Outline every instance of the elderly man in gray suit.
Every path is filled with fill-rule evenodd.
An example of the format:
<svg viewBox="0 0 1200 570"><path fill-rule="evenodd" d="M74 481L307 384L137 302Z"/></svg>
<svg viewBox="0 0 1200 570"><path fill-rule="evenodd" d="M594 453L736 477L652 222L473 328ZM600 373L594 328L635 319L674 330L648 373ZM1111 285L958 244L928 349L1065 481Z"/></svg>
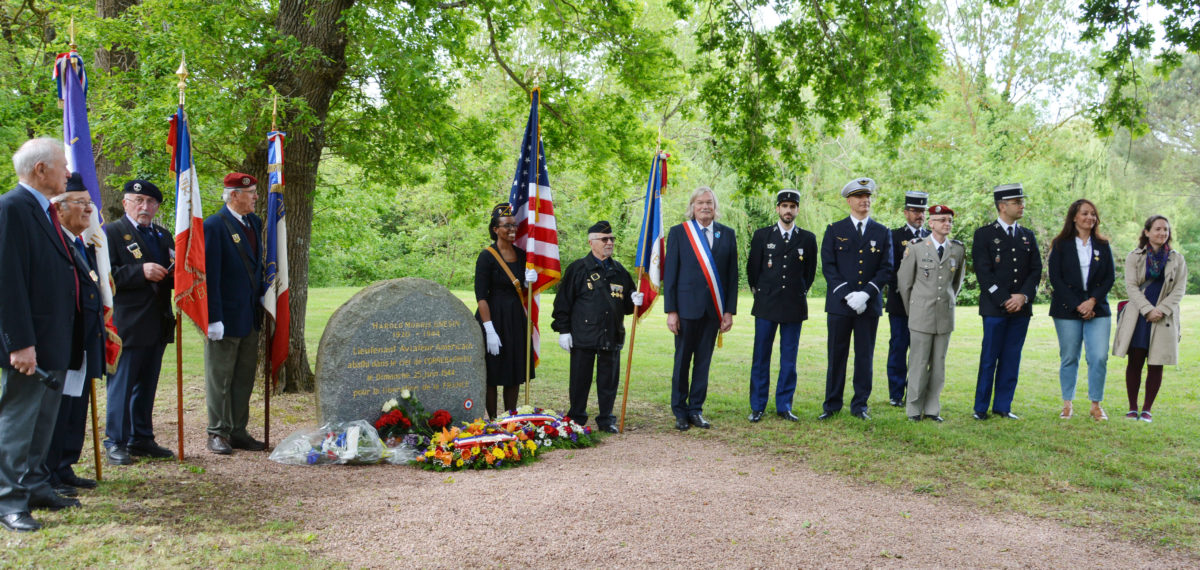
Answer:
<svg viewBox="0 0 1200 570"><path fill-rule="evenodd" d="M964 276L965 247L961 242L948 238L952 225L954 213L948 206L938 205L929 209L930 236L911 240L897 272L898 290L908 317L908 325L911 338L906 412L910 420L917 421L927 417L941 423L940 396L945 380L945 361L951 332L954 327L954 312L956 299L960 291Z"/></svg>

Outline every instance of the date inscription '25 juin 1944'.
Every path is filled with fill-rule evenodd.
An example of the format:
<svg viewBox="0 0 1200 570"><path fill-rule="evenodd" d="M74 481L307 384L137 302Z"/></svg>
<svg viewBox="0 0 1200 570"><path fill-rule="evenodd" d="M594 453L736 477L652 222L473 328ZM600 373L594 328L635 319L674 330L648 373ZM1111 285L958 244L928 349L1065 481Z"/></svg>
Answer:
<svg viewBox="0 0 1200 570"><path fill-rule="evenodd" d="M481 331L470 310L444 287L429 280L406 278L376 283L362 290L336 311L324 331L318 351L317 374L318 405L322 421L371 420L377 417L382 403L407 389L416 395L427 410L446 409L457 420L469 421L480 415L485 374Z"/></svg>

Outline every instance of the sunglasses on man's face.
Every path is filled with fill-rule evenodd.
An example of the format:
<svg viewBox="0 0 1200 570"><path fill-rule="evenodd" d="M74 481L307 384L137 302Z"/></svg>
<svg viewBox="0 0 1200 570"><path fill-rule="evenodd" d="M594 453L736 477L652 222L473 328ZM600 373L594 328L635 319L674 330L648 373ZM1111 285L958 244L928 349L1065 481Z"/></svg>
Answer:
<svg viewBox="0 0 1200 570"><path fill-rule="evenodd" d="M601 241L605 243L611 243L615 242L615 238L611 236L607 236L609 237L603 237L591 238L594 240Z"/></svg>

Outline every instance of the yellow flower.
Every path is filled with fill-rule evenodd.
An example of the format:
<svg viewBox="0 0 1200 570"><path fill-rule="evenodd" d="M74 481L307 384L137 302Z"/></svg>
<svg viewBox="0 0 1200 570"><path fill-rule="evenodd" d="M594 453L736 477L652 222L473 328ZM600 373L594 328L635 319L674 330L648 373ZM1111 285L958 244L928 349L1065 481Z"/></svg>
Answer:
<svg viewBox="0 0 1200 570"><path fill-rule="evenodd" d="M493 455L498 459L504 459L506 456L505 451L499 447L495 447L493 450Z"/></svg>
<svg viewBox="0 0 1200 570"><path fill-rule="evenodd" d="M463 466L464 462L461 458L456 461L456 466L461 468Z"/></svg>
<svg viewBox="0 0 1200 570"><path fill-rule="evenodd" d="M531 440L527 440L525 443L527 448L531 451L537 450L536 449L536 444Z"/></svg>
<svg viewBox="0 0 1200 570"><path fill-rule="evenodd" d="M430 450L425 453L425 456L429 457L433 457L435 455L435 451L431 450Z"/></svg>

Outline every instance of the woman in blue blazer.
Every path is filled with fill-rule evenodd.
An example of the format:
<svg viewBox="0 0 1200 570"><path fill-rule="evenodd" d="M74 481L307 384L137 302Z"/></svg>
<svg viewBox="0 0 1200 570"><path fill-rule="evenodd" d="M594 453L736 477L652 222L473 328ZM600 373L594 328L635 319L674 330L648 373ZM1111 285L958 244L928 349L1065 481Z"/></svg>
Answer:
<svg viewBox="0 0 1200 570"><path fill-rule="evenodd" d="M1059 418L1071 419L1081 350L1085 345L1088 368L1088 396L1092 403L1090 414L1094 420L1108 420L1101 406L1107 368L1107 350L1110 334L1111 317L1107 296L1114 282L1115 272L1113 258L1109 242L1098 234L1099 218L1097 207L1087 199L1078 199L1070 205L1062 230L1051 243L1048 265L1048 273L1052 291L1049 313L1055 324L1060 350L1060 386L1064 405Z"/></svg>

